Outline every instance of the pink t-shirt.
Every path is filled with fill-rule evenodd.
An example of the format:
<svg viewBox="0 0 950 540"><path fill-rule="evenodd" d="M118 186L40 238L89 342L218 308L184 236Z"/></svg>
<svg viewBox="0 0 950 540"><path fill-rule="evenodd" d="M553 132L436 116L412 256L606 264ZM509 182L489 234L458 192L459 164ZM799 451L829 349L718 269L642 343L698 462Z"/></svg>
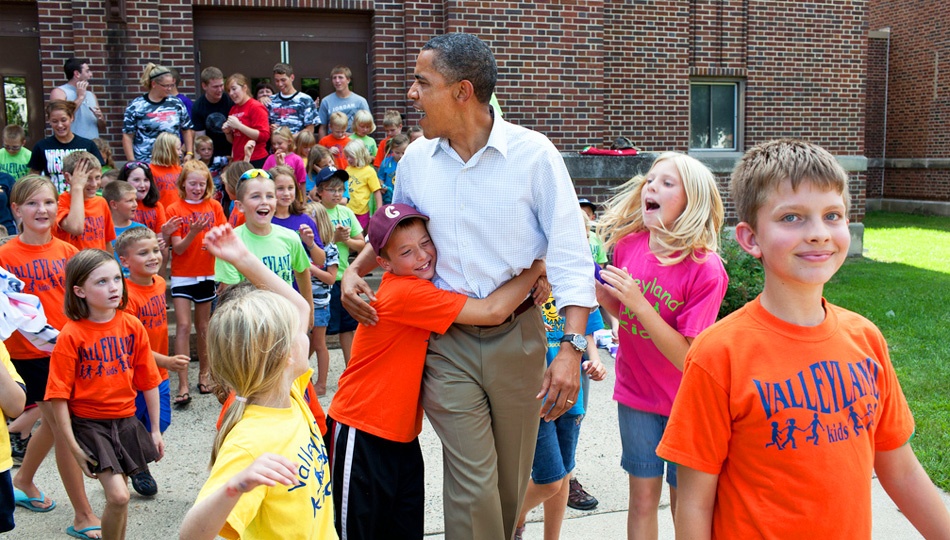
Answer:
<svg viewBox="0 0 950 540"><path fill-rule="evenodd" d="M285 155L285 164L293 169L298 183L303 184L306 182L306 169L302 158L298 155L294 153L289 153ZM276 165L276 154L271 154L266 158L263 168L268 170Z"/></svg>
<svg viewBox="0 0 950 540"><path fill-rule="evenodd" d="M626 269L641 288L646 298L660 314L662 318L682 335L692 338L714 323L727 288L728 278L721 260L717 254L711 252L701 264L688 257L678 264L663 267L649 249L649 232L630 234L618 242L614 254L614 266ZM657 348L642 325L624 305L620 306L619 350L617 355L614 399L620 403L637 410L669 416L673 401L681 381L682 374Z"/></svg>

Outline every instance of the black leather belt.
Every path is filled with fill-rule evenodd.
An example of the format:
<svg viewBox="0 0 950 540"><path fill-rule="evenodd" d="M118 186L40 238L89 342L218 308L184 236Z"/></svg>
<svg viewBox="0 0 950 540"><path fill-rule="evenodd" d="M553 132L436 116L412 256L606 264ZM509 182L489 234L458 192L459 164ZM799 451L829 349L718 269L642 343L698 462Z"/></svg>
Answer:
<svg viewBox="0 0 950 540"><path fill-rule="evenodd" d="M478 328L495 328L507 324L530 309L535 306L533 296L528 296L513 312L513 313L506 318L505 321L497 325L474 325Z"/></svg>

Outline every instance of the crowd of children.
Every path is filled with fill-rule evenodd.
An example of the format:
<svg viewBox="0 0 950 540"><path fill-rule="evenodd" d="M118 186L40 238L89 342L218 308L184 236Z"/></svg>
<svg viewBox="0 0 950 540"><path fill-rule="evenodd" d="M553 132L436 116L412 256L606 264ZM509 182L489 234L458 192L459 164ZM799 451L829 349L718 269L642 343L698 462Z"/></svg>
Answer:
<svg viewBox="0 0 950 540"><path fill-rule="evenodd" d="M424 507L420 393L428 339L453 325L497 325L521 305L545 267L541 260L481 301L441 290L432 283L439 254L427 231L428 216L393 201L400 160L413 139L396 110L383 114L385 137L377 146L373 114L332 112L320 141L292 114L308 100L294 98L292 67L279 63L274 72L281 94L260 95L272 110L266 120L243 75L233 74L225 86L236 107L221 128L234 145L233 159L215 155L211 137L196 137L194 159L185 159L179 133L160 133L145 160L114 164L108 144L88 145L69 131L75 107L52 101L46 111L54 134L29 151L20 127L6 126L0 156L0 186L10 217L0 219L11 238L0 248L0 267L20 280L23 292L35 296L57 337L51 350L42 350L18 331L6 338L0 353L0 532L14 528L13 505L44 513L57 507L34 482L37 469L51 448L75 517L66 534L79 538L123 538L129 518L129 486L147 498L160 490L147 465L162 458L173 409L190 404L191 325L197 330L198 394L219 394L224 403L208 479L182 524L182 537L422 538ZM733 174L731 191L740 221L735 233L742 248L762 261L766 277L764 294L722 322L715 321L729 281L717 248L725 213L714 175L699 161L681 153L660 153L647 174L630 179L603 208L581 198L597 275L596 293L618 341L615 387L623 468L629 485L628 538L658 538L657 510L665 476L678 535L706 537L795 536L797 516L806 515L817 536L869 537L871 471L919 531L935 538L950 532L950 518L908 444L914 424L879 331L864 318L826 303L820 293L847 255L848 177L825 150L802 141L780 139L749 150ZM550 362L564 342L586 355L576 374L583 387L571 410L552 422L541 420L530 480L513 538L521 539L529 510L544 505L544 538L558 539L566 506L590 509L598 504L573 477L577 443L589 396L588 381L606 378L592 335L606 326L599 310L592 311L585 334L566 334L552 295L544 305ZM349 262L369 242L384 273L373 303L380 320L376 326L360 326L342 306L340 281ZM325 420L316 398L328 392L328 335L337 335L346 365ZM821 497L791 497L775 485L809 485L831 475L837 479ZM86 499L82 475L100 480L107 501L100 518ZM172 298L178 332L170 350L166 293ZM854 423L850 437L830 437L831 425ZM808 444L795 445L795 430L809 432ZM805 399L779 397L786 390Z"/></svg>

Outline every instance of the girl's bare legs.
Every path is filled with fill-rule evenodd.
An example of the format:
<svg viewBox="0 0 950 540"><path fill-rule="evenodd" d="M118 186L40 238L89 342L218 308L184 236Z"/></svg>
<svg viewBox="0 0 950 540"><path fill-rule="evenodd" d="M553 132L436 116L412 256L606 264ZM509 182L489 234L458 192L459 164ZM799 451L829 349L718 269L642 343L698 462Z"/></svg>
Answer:
<svg viewBox="0 0 950 540"><path fill-rule="evenodd" d="M354 331L349 332L343 332L339 334L338 333L340 346L344 357L344 362L347 366L350 359L351 350L354 337Z"/></svg>
<svg viewBox="0 0 950 540"><path fill-rule="evenodd" d="M559 493L561 485L561 481L557 481L549 484L537 484L530 478L520 516L517 523L517 527L524 527L527 514L536 507L554 497ZM545 507L545 531L547 528L547 510Z"/></svg>
<svg viewBox="0 0 950 540"><path fill-rule="evenodd" d="M663 484L663 477L649 478L639 478L628 475L629 481L629 507L627 524L628 540L656 540L658 536L658 510ZM671 500L675 505L675 490L671 488ZM671 506L671 510L675 510L675 506Z"/></svg>
<svg viewBox="0 0 950 540"><path fill-rule="evenodd" d="M40 426L34 433L21 466L13 480L13 485L31 497L39 497L40 491L34 483L34 475L51 448L55 447L55 457L58 470L66 492L74 511L73 527L77 529L100 525L100 521L93 511L86 495L83 474L79 466L65 441L61 440L51 405L47 402L37 403L42 418ZM42 503L35 503L42 507L48 506ZM90 531L90 536L98 533Z"/></svg>
<svg viewBox="0 0 950 540"><path fill-rule="evenodd" d="M569 493L570 473L566 477L552 485L559 485L560 489L543 503L544 515L544 540L558 540L566 511Z"/></svg>
<svg viewBox="0 0 950 540"><path fill-rule="evenodd" d="M123 540L126 534L128 513L128 505L130 497L126 476L122 474L115 474L111 469L97 474L99 480L105 492L106 504L102 517L102 530L103 538Z"/></svg>
<svg viewBox="0 0 950 540"><path fill-rule="evenodd" d="M173 297L173 303L175 310L176 327L175 348L175 354L180 354L190 357L191 307L191 299L180 297ZM177 372L179 382L177 394L183 395L189 392L188 369L186 368Z"/></svg>
<svg viewBox="0 0 950 540"><path fill-rule="evenodd" d="M207 331L211 314L212 301L195 304L195 320L199 365L199 384L209 386L211 385L210 372L210 368L207 356Z"/></svg>
<svg viewBox="0 0 950 540"><path fill-rule="evenodd" d="M310 346L312 351L316 354L317 360L317 379L314 385L317 395L322 396L326 394L329 359L329 352L326 343L326 327L315 327L311 330L311 341Z"/></svg>

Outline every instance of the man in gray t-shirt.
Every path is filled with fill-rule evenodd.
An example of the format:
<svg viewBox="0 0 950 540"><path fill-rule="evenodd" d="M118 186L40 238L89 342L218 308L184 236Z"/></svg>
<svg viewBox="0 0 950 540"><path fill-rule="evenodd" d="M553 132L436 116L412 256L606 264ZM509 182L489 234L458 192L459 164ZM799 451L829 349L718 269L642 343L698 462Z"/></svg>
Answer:
<svg viewBox="0 0 950 540"><path fill-rule="evenodd" d="M66 84L53 89L50 95L50 100L62 100L73 101L77 106L75 117L72 124L72 132L77 135L91 140L99 137L99 131L106 129L105 119L99 107L95 95L87 89L92 75L88 59L71 57L64 62L64 72L68 80Z"/></svg>
<svg viewBox="0 0 950 540"><path fill-rule="evenodd" d="M320 104L318 116L318 121L320 125L318 129L318 140L326 136L329 117L333 112L341 111L347 115L349 121L347 130L352 132L352 119L357 110L365 110L371 112L366 99L359 95L350 91L349 86L352 76L351 70L345 66L336 66L331 72L331 81L335 91L323 98Z"/></svg>

